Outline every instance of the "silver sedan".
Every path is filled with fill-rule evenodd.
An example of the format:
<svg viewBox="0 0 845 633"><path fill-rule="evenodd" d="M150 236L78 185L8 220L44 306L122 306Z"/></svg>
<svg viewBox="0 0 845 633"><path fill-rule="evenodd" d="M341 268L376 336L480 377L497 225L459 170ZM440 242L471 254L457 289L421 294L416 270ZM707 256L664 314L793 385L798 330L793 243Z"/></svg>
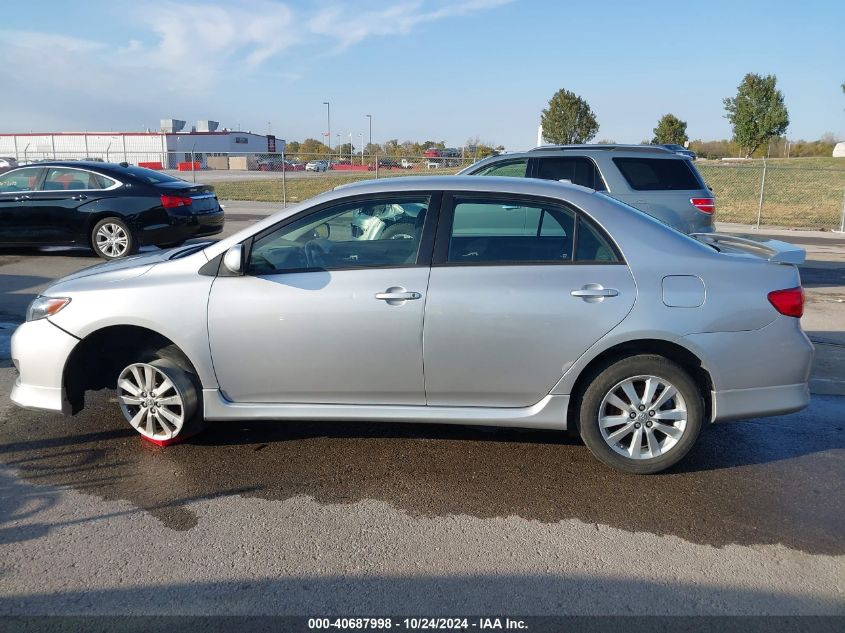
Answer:
<svg viewBox="0 0 845 633"><path fill-rule="evenodd" d="M58 281L34 301L12 340L12 356L19 373L11 398L20 406L73 413L82 409L86 390L115 388L121 413L143 438L164 445L198 433L207 422L255 419L420 422L577 430L592 453L605 464L633 473L653 473L672 466L691 449L705 423L793 412L807 405L812 347L799 325L804 301L797 267L804 252L785 243L713 234L689 237L610 197L575 185L515 178L411 177L363 182L339 188L270 217L227 239L134 257L89 268ZM375 226L356 232L362 217Z"/></svg>

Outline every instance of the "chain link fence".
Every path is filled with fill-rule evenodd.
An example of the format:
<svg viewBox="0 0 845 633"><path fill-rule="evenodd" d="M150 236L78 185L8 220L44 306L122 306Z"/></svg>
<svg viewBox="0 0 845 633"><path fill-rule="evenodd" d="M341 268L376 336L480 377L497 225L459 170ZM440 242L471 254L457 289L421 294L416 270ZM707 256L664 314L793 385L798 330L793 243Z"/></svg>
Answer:
<svg viewBox="0 0 845 633"><path fill-rule="evenodd" d="M31 153L17 157L21 165L47 160L101 160L107 162L124 162L163 171L187 180L214 185L220 199L273 202L283 205L299 202L342 184L364 179L416 175L453 174L476 161L477 156L396 156L321 154L161 152L115 151L82 155L78 152ZM696 165L717 199L717 221L759 226L770 226L822 230L845 230L845 159L840 167L836 159L800 159L740 161L697 161Z"/></svg>
<svg viewBox="0 0 845 633"><path fill-rule="evenodd" d="M705 180L712 189L717 199L717 219L723 222L820 230L842 230L845 219L845 168L820 166L812 159L793 159L786 161L774 160L699 162L697 166Z"/></svg>

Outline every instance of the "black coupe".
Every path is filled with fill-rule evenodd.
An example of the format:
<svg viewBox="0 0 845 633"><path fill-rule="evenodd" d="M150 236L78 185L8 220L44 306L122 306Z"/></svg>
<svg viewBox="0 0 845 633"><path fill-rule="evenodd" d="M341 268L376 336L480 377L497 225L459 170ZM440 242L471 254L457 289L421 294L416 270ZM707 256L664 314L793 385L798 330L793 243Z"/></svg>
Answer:
<svg viewBox="0 0 845 633"><path fill-rule="evenodd" d="M176 246L190 238L215 234L223 231L224 213L211 186L193 184L160 172L123 163L115 164L96 162L73 161L69 162L44 162L11 170L0 175L0 246L69 245L88 245L102 258L115 259L134 253L141 245Z"/></svg>

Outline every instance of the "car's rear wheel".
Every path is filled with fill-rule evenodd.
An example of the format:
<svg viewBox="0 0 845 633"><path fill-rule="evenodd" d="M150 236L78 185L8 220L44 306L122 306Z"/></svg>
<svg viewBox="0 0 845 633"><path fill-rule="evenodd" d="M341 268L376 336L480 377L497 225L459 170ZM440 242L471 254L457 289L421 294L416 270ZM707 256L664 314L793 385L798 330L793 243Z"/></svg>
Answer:
<svg viewBox="0 0 845 633"><path fill-rule="evenodd" d="M136 252L137 248L137 243L128 226L121 219L110 217L101 220L93 227L90 238L92 248L99 257L109 260L117 259Z"/></svg>
<svg viewBox="0 0 845 633"><path fill-rule="evenodd" d="M155 358L144 362L133 362L122 370L117 381L117 398L124 417L143 438L159 445L168 445L196 434L205 428L201 404L201 394L196 377L168 358Z"/></svg>
<svg viewBox="0 0 845 633"><path fill-rule="evenodd" d="M686 455L697 439L703 425L704 409L702 397L693 380L685 370L665 357L654 355L638 355L614 362L604 367L584 392L580 405L580 433L586 445L599 460L608 465L633 474L647 474L659 472L674 465Z"/></svg>

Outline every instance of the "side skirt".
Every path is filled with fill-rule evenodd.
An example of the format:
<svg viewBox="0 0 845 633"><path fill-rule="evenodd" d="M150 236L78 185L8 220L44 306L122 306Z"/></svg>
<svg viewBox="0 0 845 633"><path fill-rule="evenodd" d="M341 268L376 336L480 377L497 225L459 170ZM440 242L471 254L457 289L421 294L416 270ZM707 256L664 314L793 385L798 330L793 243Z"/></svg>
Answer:
<svg viewBox="0 0 845 633"><path fill-rule="evenodd" d="M569 395L548 395L533 406L514 408L454 407L433 406L309 404L237 403L225 399L218 389L203 389L204 418L211 421L236 420L298 420L432 423L565 430L567 426L566 416L569 399Z"/></svg>

